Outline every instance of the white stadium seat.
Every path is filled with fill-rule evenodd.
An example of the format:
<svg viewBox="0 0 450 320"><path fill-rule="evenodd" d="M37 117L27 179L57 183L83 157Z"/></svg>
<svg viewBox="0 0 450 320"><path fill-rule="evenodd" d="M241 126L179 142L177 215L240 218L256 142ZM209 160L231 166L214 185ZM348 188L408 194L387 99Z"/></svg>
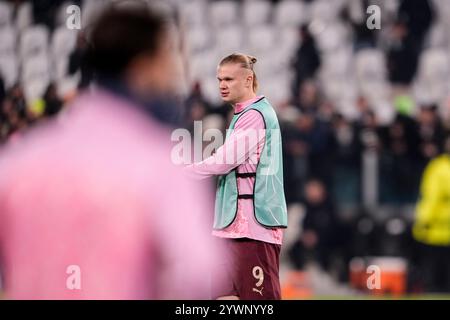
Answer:
<svg viewBox="0 0 450 320"><path fill-rule="evenodd" d="M19 65L17 59L15 55L10 55L8 56L1 56L0 59L0 72L2 76L5 83L5 88L8 89L12 87L13 85L17 83L19 74Z"/></svg>
<svg viewBox="0 0 450 320"><path fill-rule="evenodd" d="M248 45L250 50L258 53L267 51L273 48L276 43L277 37L277 30L274 26L270 24L259 26L255 28L250 29L248 32Z"/></svg>
<svg viewBox="0 0 450 320"><path fill-rule="evenodd" d="M0 28L0 57L2 56L6 56L15 55L16 53L16 46L17 32L11 27L7 27L3 28Z"/></svg>
<svg viewBox="0 0 450 320"><path fill-rule="evenodd" d="M449 72L449 63L448 54L445 50L435 49L431 49L424 51L421 55L419 63L418 74L419 78L426 80L444 81L448 80Z"/></svg>
<svg viewBox="0 0 450 320"><path fill-rule="evenodd" d="M415 95L425 102L428 103L438 103L449 94L449 86L450 68L448 54L447 50L439 49L428 49L422 53L419 61L419 65L414 84Z"/></svg>
<svg viewBox="0 0 450 320"><path fill-rule="evenodd" d="M248 26L256 26L265 24L269 22L270 17L272 9L272 5L270 1L266 0L247 0L242 4L243 8L242 7L243 17L243 22Z"/></svg>
<svg viewBox="0 0 450 320"><path fill-rule="evenodd" d="M239 13L239 5L236 1L230 0L219 0L221 1L210 2L208 6L209 16L211 25L217 28L222 27L233 24L240 20Z"/></svg>
<svg viewBox="0 0 450 320"><path fill-rule="evenodd" d="M71 30L63 26L59 26L53 33L51 41L51 51L53 58L66 57L74 50L76 44L77 38L77 30Z"/></svg>
<svg viewBox="0 0 450 320"><path fill-rule="evenodd" d="M188 48L190 54L194 54L198 52L203 51L211 47L211 43L212 43L210 34L207 28L204 28L200 26L195 26L185 31L185 36Z"/></svg>
<svg viewBox="0 0 450 320"><path fill-rule="evenodd" d="M185 26L189 29L193 27L205 27L207 23L207 12L206 8L207 8L206 0L195 0L191 1L187 1L180 6L180 12L182 21Z"/></svg>
<svg viewBox="0 0 450 320"><path fill-rule="evenodd" d="M387 73L386 64L385 54L381 50L373 49L365 49L357 52L355 59L355 66L357 79L360 81L385 81Z"/></svg>
<svg viewBox="0 0 450 320"><path fill-rule="evenodd" d="M219 61L217 59L217 53L213 50L208 50L195 55L190 58L189 70L188 71L189 78L191 83L197 81L199 81L206 77L211 77L215 76L216 70L217 65Z"/></svg>
<svg viewBox="0 0 450 320"><path fill-rule="evenodd" d="M19 7L17 12L16 21L16 25L17 29L21 31L27 28L33 24L33 13L32 15L33 6L31 2L22 2Z"/></svg>
<svg viewBox="0 0 450 320"><path fill-rule="evenodd" d="M242 51L244 42L244 35L245 33L243 28L239 25L232 25L232 26L225 28L220 29L215 33L216 47L217 50L226 54L227 52L229 53L238 51Z"/></svg>
<svg viewBox="0 0 450 320"><path fill-rule="evenodd" d="M305 10L306 8L302 1L292 0L282 0L276 5L274 15L274 21L276 25L281 26L299 26L305 22L306 20Z"/></svg>
<svg viewBox="0 0 450 320"><path fill-rule="evenodd" d="M331 23L335 22L344 5L345 5L345 0L335 0L331 1L325 0L314 0L311 5L311 20L319 20L325 23Z"/></svg>
<svg viewBox="0 0 450 320"><path fill-rule="evenodd" d="M279 45L278 47L282 50L286 50L291 52L292 53L300 46L301 42L300 34L299 29L298 27L286 26L287 27L282 27L278 28L277 33L279 41Z"/></svg>
<svg viewBox="0 0 450 320"><path fill-rule="evenodd" d="M47 87L51 80L51 73L50 64L48 56L44 55L30 57L24 61L21 76L21 81L24 87L24 93L26 98L28 102L30 102L37 98L42 97Z"/></svg>
<svg viewBox="0 0 450 320"><path fill-rule="evenodd" d="M6 27L11 25L12 19L12 15L13 11L12 4L9 3L5 1L0 1L0 28Z"/></svg>
<svg viewBox="0 0 450 320"><path fill-rule="evenodd" d="M313 34L316 40L317 44L319 50L323 52L331 52L342 48L351 46L351 43L348 28L344 25L340 23L326 24L318 20L317 20L311 25L316 25L320 24L323 28L318 28L321 30L313 31Z"/></svg>
<svg viewBox="0 0 450 320"><path fill-rule="evenodd" d="M46 54L48 50L49 32L47 27L43 25L36 25L26 29L21 33L20 42L20 56L22 60L26 60L30 56L34 56L42 54Z"/></svg>

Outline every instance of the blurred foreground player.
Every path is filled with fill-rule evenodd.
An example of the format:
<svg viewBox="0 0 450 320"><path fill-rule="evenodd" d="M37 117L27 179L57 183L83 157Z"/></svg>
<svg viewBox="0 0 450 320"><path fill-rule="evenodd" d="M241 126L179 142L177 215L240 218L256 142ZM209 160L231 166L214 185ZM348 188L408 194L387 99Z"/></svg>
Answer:
<svg viewBox="0 0 450 320"><path fill-rule="evenodd" d="M254 69L256 58L242 54L233 54L226 57L220 62L217 72L221 96L224 102L233 104L234 112L225 142L212 156L186 167L186 172L196 177L204 178L216 175L220 176L216 196L215 217L213 234L223 242L227 251L218 262L214 271L217 275L213 280L221 276L226 276L226 286L214 285L214 297L221 299L280 299L279 264L279 257L282 241L282 228L287 227L287 215L283 184L282 154L280 129L275 111L265 97L256 95L258 85Z"/></svg>
<svg viewBox="0 0 450 320"><path fill-rule="evenodd" d="M110 8L99 17L90 37L92 45L89 60L98 78L98 89L83 94L75 100L61 120L30 131L21 142L0 152L0 266L6 299L185 299L210 298L208 275L211 263L221 251L211 245L209 225L205 216L212 208L199 195L206 192L200 185L184 180L170 161L170 139L166 128L152 118L148 106L154 107L151 97L163 95L170 88L173 51L170 45L167 20L148 9L126 9Z"/></svg>

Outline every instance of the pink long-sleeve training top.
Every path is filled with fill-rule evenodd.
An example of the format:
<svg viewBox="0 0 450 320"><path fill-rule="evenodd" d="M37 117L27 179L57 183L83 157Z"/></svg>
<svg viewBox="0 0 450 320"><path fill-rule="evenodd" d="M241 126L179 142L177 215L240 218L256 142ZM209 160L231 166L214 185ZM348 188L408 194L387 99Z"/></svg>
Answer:
<svg viewBox="0 0 450 320"><path fill-rule="evenodd" d="M265 127L264 120L259 112L254 110L249 110L242 114L242 115L235 124L234 129L221 147L218 148L214 154L200 162L189 165L185 169L191 176L195 176L199 178L207 178L216 175L224 175L237 167L237 172L242 173L247 173L256 172L256 168L261 155L265 140ZM238 208L236 218L232 224L223 230L214 230L213 235L225 238L247 238L277 244L282 244L283 231L279 228L266 228L258 223L254 215L253 203L252 199L238 199ZM254 183L255 179L254 177L243 179L237 179L237 185L240 194L253 194ZM234 113L238 114L245 111L250 105L263 97L262 95L249 100L235 105ZM256 139L250 137L256 137Z"/></svg>

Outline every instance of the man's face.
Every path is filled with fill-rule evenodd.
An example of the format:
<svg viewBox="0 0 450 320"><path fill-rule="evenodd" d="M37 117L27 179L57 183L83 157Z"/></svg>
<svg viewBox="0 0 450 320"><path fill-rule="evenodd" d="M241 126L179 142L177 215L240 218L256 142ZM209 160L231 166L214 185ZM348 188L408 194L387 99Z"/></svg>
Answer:
<svg viewBox="0 0 450 320"><path fill-rule="evenodd" d="M219 87L222 100L225 102L233 104L240 102L242 102L245 97L252 88L252 76L250 70L242 68L239 64L233 63L226 63L226 64L219 66L217 72L217 78L219 82Z"/></svg>

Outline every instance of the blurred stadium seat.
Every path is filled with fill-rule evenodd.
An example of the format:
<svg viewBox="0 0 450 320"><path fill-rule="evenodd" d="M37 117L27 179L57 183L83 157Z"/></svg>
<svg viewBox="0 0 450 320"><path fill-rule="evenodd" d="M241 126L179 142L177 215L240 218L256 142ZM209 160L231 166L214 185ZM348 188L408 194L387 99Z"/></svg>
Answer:
<svg viewBox="0 0 450 320"><path fill-rule="evenodd" d="M254 27L268 23L271 17L272 11L272 3L268 0L250 0L248 1L244 1L242 11L242 18L245 25L249 27Z"/></svg>

